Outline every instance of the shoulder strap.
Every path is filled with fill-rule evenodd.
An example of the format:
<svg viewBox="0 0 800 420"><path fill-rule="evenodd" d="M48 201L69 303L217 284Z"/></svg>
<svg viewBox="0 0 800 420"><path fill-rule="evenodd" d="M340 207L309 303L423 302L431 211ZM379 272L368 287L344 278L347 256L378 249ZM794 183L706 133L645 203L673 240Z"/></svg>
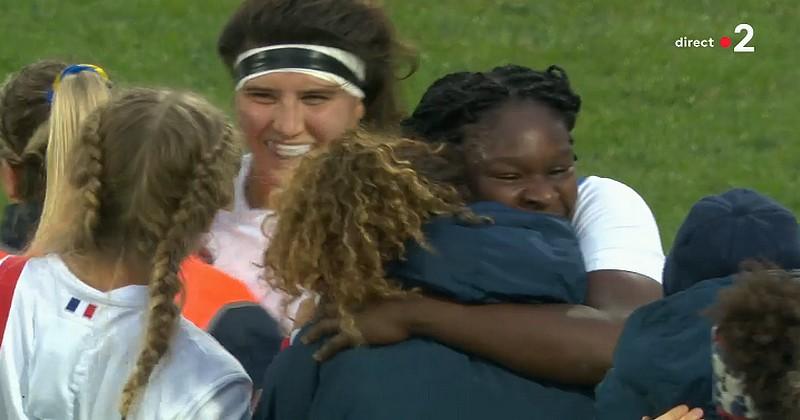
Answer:
<svg viewBox="0 0 800 420"><path fill-rule="evenodd" d="M7 257L0 265L0 345L2 345L5 329L7 323L15 289L22 271L27 260L25 257L11 255Z"/></svg>

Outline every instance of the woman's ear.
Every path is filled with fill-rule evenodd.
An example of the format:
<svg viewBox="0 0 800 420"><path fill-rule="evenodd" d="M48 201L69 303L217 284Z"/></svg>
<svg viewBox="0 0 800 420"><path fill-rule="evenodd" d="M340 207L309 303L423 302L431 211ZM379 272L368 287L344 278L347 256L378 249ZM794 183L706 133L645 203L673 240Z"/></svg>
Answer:
<svg viewBox="0 0 800 420"><path fill-rule="evenodd" d="M18 169L13 166L5 159L0 159L0 180L4 192L10 202L20 202L19 179Z"/></svg>
<svg viewBox="0 0 800 420"><path fill-rule="evenodd" d="M364 117L366 112L364 104L362 100L359 100L355 110L355 116L357 121L356 125L358 125L358 121L361 121Z"/></svg>

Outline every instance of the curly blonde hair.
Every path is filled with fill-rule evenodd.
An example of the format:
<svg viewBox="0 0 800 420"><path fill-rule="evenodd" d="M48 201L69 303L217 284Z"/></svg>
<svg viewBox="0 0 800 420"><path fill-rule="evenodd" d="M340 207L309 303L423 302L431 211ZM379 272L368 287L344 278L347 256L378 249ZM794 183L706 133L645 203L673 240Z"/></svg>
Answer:
<svg viewBox="0 0 800 420"><path fill-rule="evenodd" d="M232 184L237 171L240 154L240 141L222 113L196 95L162 90L136 89L124 93L96 111L86 119L79 137L71 152L72 165L65 170L71 188L65 195L68 204L53 212L54 224L71 227L53 234L42 233L42 251L90 259L96 256L108 255L131 267L151 267L149 282L149 308L143 348L123 391L120 411L123 417L131 410L154 369L167 352L180 315L180 309L175 299L183 286L178 275L179 265L198 244L202 234L208 230L216 212L232 200Z"/></svg>
<svg viewBox="0 0 800 420"><path fill-rule="evenodd" d="M432 216L453 215L470 219L470 213L466 210L463 159L453 158L455 152L443 145L433 146L421 142L360 131L354 131L304 159L299 165L285 189L277 194L276 203L278 218L277 226L265 256L265 265L273 272L268 276L272 286L296 298L307 291L319 294L326 303L333 303L338 307L343 331L358 337L352 314L363 304L374 298L397 296L407 292L385 276L384 264L402 258L409 240L425 245L424 225Z"/></svg>

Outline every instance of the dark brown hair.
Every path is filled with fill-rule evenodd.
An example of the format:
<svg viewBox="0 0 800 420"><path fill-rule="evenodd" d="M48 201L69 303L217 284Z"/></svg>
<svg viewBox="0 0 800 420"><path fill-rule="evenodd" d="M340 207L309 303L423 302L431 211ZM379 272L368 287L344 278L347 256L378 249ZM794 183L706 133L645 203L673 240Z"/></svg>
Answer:
<svg viewBox="0 0 800 420"><path fill-rule="evenodd" d="M48 100L48 93L56 78L67 65L63 62L46 60L33 63L10 75L0 90L0 158L5 160L19 172L19 194L22 201L40 200L44 198L45 182L44 158L46 151L49 131L46 123L50 115L50 104Z"/></svg>
<svg viewBox="0 0 800 420"><path fill-rule="evenodd" d="M800 276L796 273L784 271L771 264L748 262L734 285L720 293L718 303L709 311L717 326L717 334L724 346L723 359L727 367L742 378L744 390L752 399L761 420L798 418L800 414L800 299Z"/></svg>

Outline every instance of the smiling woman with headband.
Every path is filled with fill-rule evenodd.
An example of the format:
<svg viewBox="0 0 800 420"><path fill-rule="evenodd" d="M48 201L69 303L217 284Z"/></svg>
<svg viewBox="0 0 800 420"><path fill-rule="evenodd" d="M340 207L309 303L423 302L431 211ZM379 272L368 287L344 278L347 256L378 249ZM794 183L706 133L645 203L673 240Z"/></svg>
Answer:
<svg viewBox="0 0 800 420"><path fill-rule="evenodd" d="M415 67L415 58L411 51L397 40L391 23L381 8L361 0L245 0L223 29L218 42L218 53L235 79L235 106L239 123L251 153L245 157L235 185L235 200L233 208L219 213L211 230L208 249L215 266L240 279L253 291L267 310L287 328L291 322L284 309L283 295L269 290L262 278L260 264L272 226L267 217L273 214L268 201L270 194L279 187L301 157L316 147L336 139L347 130L362 124L380 130L397 126L402 114L396 91L397 69L407 62L410 75Z"/></svg>

